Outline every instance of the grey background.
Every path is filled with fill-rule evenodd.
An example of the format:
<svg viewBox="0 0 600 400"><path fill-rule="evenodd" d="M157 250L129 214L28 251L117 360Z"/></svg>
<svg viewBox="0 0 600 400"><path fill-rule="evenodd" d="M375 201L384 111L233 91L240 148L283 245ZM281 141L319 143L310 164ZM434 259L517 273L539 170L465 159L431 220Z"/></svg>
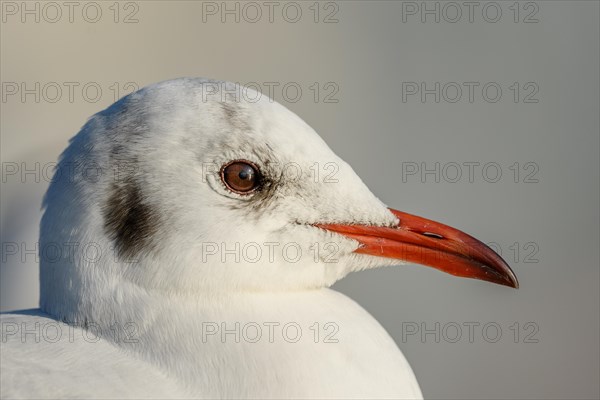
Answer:
<svg viewBox="0 0 600 400"><path fill-rule="evenodd" d="M287 101L278 89L274 97L306 120L342 158L349 162L377 196L391 207L435 219L466 231L486 242L494 242L518 275L522 288L517 291L481 282L453 278L429 268L411 265L353 274L334 286L367 308L393 336L413 366L426 398L599 398L599 388L599 147L599 3L595 1L541 1L519 4L519 23L514 23L513 2L496 2L503 12L499 22L487 22L481 12L487 2L478 2L472 23L465 14L455 24L429 15L424 24L418 15L403 15L403 2L355 1L319 4L319 22L315 24L310 2L299 2L303 15L297 23L286 22L279 6L271 23L266 15L254 23L204 15L202 2L138 1L132 6L121 3L118 24L109 8L113 2L99 2L103 15L98 23L87 22L78 7L71 23L66 15L56 22L47 22L40 13L40 23L4 12L1 30L1 81L33 86L55 82L63 86L63 95L54 103L55 92L42 93L39 103L31 96L3 96L0 112L3 172L2 193L2 241L35 246L41 197L48 183L43 168L56 157L89 116L113 102L112 84L133 82L140 86L178 76L204 76L247 84L253 82L298 83L304 92L298 102ZM0 306L3 311L37 306L37 265L32 254L6 255L3 248ZM403 102L401 82L480 83L472 103L464 97L455 103L411 96ZM498 163L503 177L493 184L494 170L484 176L478 167L471 183L463 166L463 176L454 183L453 163ZM448 167L437 183L432 175L402 176L409 163L432 168L436 162ZM39 176L5 176L8 163L40 163ZM486 82L495 82L504 90L499 102L487 102L480 93ZM103 90L97 103L84 99L81 86L95 81ZM404 335L408 326L434 330L439 322L439 335ZM335 83L337 104L324 102L326 82ZM523 102L528 81L537 86L536 103ZM534 163L536 182L525 183L525 163ZM482 326L491 323L503 330L495 344L495 329L482 333ZM63 82L78 82L72 103ZM521 96L516 103L509 85L520 84ZM317 81L322 89L316 103L310 86ZM510 167L517 161L521 173L516 184ZM121 22L135 7L137 23ZM334 9L338 22L324 24L323 20ZM476 323L472 344L465 323ZM535 10L536 23L523 23L525 16ZM462 336L453 344L457 325L462 328ZM521 251L516 258L511 246L516 242ZM519 324L519 339L514 338L515 322ZM446 17L455 17L448 7Z"/></svg>

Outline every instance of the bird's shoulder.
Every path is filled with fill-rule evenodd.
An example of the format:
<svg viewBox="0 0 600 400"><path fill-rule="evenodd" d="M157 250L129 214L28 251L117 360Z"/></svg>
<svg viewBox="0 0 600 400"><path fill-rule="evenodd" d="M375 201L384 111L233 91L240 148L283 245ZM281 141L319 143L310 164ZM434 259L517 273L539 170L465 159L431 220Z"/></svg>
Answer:
<svg viewBox="0 0 600 400"><path fill-rule="evenodd" d="M1 398L152 398L186 397L175 382L167 378L162 372L102 338L103 332L93 328L84 329L58 321L38 310L29 310L23 312L0 314L2 355L0 365L0 378Z"/></svg>

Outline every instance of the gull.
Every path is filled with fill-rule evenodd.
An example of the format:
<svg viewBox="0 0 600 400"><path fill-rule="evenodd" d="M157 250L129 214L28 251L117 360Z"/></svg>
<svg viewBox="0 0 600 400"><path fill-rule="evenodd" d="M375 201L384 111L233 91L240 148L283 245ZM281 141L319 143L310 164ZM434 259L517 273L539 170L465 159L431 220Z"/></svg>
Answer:
<svg viewBox="0 0 600 400"><path fill-rule="evenodd" d="M507 264L485 244L454 228L387 207L372 193L350 167L334 153L311 127L285 107L253 90L231 83L201 78L181 78L151 85L127 96L89 119L61 156L43 203L45 208L40 227L40 309L2 314L1 397L23 398L423 398L413 370L391 337L368 312L330 286L351 272L406 263L424 264L457 276L473 278L517 288L517 279Z"/></svg>

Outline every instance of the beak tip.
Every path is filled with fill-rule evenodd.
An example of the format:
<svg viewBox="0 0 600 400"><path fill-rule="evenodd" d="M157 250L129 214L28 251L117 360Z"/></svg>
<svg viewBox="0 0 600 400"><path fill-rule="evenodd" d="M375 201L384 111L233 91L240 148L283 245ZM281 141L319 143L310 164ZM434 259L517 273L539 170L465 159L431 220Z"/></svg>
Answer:
<svg viewBox="0 0 600 400"><path fill-rule="evenodd" d="M506 265L505 269L502 272L500 276L502 277L501 281L499 282L494 282L496 283L513 288L514 289L519 289L519 282L516 276L512 270Z"/></svg>
<svg viewBox="0 0 600 400"><path fill-rule="evenodd" d="M516 277L516 275L512 274L510 277L511 284L510 286L515 289L519 289L520 285L518 280Z"/></svg>
<svg viewBox="0 0 600 400"><path fill-rule="evenodd" d="M505 286L508 286L515 289L519 289L520 284L516 275L514 272L506 262L502 259L501 259L503 263L503 274L508 284Z"/></svg>
<svg viewBox="0 0 600 400"><path fill-rule="evenodd" d="M492 282L495 283L510 287L514 289L518 289L520 285L517 277L513 270L510 267L502 258L498 256L499 262L495 263L493 269L497 279L493 279Z"/></svg>
<svg viewBox="0 0 600 400"><path fill-rule="evenodd" d="M519 282L515 279L509 279L509 280L502 282L497 282L504 286L506 286L515 289L519 289Z"/></svg>

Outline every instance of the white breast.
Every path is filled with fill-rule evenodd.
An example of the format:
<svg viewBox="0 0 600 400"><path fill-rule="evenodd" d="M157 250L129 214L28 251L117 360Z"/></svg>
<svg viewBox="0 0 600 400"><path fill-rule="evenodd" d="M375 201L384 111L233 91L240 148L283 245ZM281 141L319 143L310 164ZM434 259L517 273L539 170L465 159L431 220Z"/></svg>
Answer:
<svg viewBox="0 0 600 400"><path fill-rule="evenodd" d="M144 398L148 392L157 397L249 398L423 398L410 366L394 342L377 321L353 301L331 289L274 294L248 293L224 297L212 296L210 302L190 299L185 302L153 297L144 300L144 318L137 321L121 319L116 325L134 322L134 329L129 325L129 337L111 338L83 349L81 343L63 343L43 346L11 340L2 346L9 349L9 363L37 362L35 373L26 378L13 374L13 378L5 378L4 372L10 368L3 353L3 379L27 379L33 382L40 381L39 390L53 387L57 394L65 394L64 390L74 390L71 394L83 397L123 397L123 386L140 386L129 390ZM24 389L23 396L39 396L39 391L29 393L31 385L13 385L9 387ZM97 389L104 386L109 391L99 396ZM27 356L18 355L18 348L26 348ZM85 379L86 371L94 374L93 380ZM75 368L67 367L75 359ZM40 358L40 348L44 355Z"/></svg>

